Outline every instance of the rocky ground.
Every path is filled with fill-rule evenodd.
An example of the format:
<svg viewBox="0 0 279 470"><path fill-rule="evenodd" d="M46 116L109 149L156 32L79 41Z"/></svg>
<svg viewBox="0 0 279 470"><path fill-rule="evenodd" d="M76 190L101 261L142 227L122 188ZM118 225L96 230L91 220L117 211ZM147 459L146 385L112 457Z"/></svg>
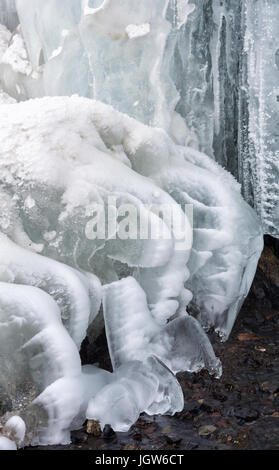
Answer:
<svg viewBox="0 0 279 470"><path fill-rule="evenodd" d="M215 344L215 351L222 361L223 367L223 377L218 381L204 372L197 374L180 374L179 379L185 395L185 408L181 413L173 417L150 417L142 416L129 432L116 434L107 428L103 436L97 437L87 434L85 425L83 429L72 434L72 445L64 447L58 446L45 449L104 450L135 450L139 449L154 450L230 449L234 450L249 449L279 450L279 254L278 243L266 237L266 245L251 292L245 303L236 323L232 335L226 344ZM82 354L84 360L98 360L102 366L109 367L109 359L103 348L102 339L93 351L84 343Z"/></svg>

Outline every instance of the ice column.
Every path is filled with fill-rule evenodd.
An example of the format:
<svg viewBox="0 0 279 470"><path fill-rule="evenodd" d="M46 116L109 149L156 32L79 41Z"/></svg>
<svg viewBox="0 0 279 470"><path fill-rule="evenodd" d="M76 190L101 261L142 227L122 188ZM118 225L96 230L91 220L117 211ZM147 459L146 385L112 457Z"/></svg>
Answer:
<svg viewBox="0 0 279 470"><path fill-rule="evenodd" d="M7 27L12 31L15 29L18 24L18 17L16 9L15 0L0 0L0 24L4 24Z"/></svg>

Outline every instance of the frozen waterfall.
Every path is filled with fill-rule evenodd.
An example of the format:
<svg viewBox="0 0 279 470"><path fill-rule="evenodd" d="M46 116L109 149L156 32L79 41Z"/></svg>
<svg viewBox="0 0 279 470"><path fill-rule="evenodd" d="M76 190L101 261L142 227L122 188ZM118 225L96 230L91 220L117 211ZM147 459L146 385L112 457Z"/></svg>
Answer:
<svg viewBox="0 0 279 470"><path fill-rule="evenodd" d="M249 291L263 246L263 231L276 235L279 229L278 184L278 143L277 126L279 47L275 40L279 8L274 0L259 0L255 8L246 0L78 0L0 0L0 173L0 390L13 397L19 395L23 382L30 400L23 410L15 408L0 419L3 426L0 448L69 443L71 430L79 428L86 418L98 421L103 429L108 423L117 431L127 431L143 411L149 414L173 414L183 409L183 395L175 374L181 371L196 372L204 368L218 378L222 372L220 360L216 357L207 332L213 329L223 342L229 337L239 310ZM79 351L83 339L95 340L104 325L113 371L109 372L91 365L81 366Z"/></svg>
<svg viewBox="0 0 279 470"><path fill-rule="evenodd" d="M71 0L27 1L16 1L21 27L31 64L27 64L20 37L14 37L0 69L0 75L3 87L16 99L47 95L70 95L74 93L103 101L147 124L157 125L177 134L180 138L210 156L232 173L241 184L244 197L256 210L262 221L265 232L277 236L279 227L277 194L278 190L278 141L276 127L278 123L278 47L277 38L279 8L275 0L258 0L255 5L249 0L190 0L158 0L151 2L111 2ZM4 20L14 14L14 2L2 1L3 22L10 27L11 22ZM117 8L118 23L106 20L108 8L114 15L113 8Z"/></svg>

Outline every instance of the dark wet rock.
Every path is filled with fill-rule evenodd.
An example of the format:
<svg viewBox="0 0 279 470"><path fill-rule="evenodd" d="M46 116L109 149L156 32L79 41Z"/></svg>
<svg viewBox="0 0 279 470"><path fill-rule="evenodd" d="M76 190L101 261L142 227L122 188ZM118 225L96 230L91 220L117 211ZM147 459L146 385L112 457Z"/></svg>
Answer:
<svg viewBox="0 0 279 470"><path fill-rule="evenodd" d="M243 407L245 408L237 408L234 412L234 416L237 418L242 420L246 422L252 422L258 419L259 417L259 412L256 410L249 408Z"/></svg>
<svg viewBox="0 0 279 470"><path fill-rule="evenodd" d="M197 401L193 401L195 402L187 402L185 403L184 412L186 411L187 412L194 416L198 414L199 414L200 409L202 405L202 404Z"/></svg>
<svg viewBox="0 0 279 470"><path fill-rule="evenodd" d="M136 441L142 441L142 437L143 438L141 433L135 433L132 435L132 439Z"/></svg>
<svg viewBox="0 0 279 470"><path fill-rule="evenodd" d="M275 257L279 259L279 240L268 235L267 234L264 238L265 244L266 247L270 247L272 250L275 256Z"/></svg>
<svg viewBox="0 0 279 470"><path fill-rule="evenodd" d="M204 401L201 405L201 410L207 412L205 413L211 414L219 410L220 408L220 404L217 400L211 399L213 400L208 400Z"/></svg>
<svg viewBox="0 0 279 470"><path fill-rule="evenodd" d="M102 436L103 439L113 439L111 438L115 437L115 433L113 429L112 429L110 425L106 424L103 431Z"/></svg>
<svg viewBox="0 0 279 470"><path fill-rule="evenodd" d="M187 446L185 450L194 450L198 449L199 445L199 443L195 442L189 442L188 441Z"/></svg>
<svg viewBox="0 0 279 470"><path fill-rule="evenodd" d="M260 300L264 299L266 295L265 292L264 288L260 286L257 286L255 283L253 287L253 291L255 295L255 297L259 300Z"/></svg>
<svg viewBox="0 0 279 470"><path fill-rule="evenodd" d="M256 319L259 321L257 322L264 323L262 322L267 319L265 318L270 315L272 313L273 309L273 305L271 300L267 298L266 298L261 301L260 305L261 311L264 313L260 313L258 310L256 313Z"/></svg>
<svg viewBox="0 0 279 470"><path fill-rule="evenodd" d="M174 435L169 435L165 436L165 437L167 444L174 446L175 446L179 445L182 441L182 438L180 437L178 437Z"/></svg>
<svg viewBox="0 0 279 470"><path fill-rule="evenodd" d="M261 390L265 392L270 392L268 393L274 394L279 393L279 376L274 376L276 377L273 377L269 380L264 382L261 384L260 385Z"/></svg>
<svg viewBox="0 0 279 470"><path fill-rule="evenodd" d="M76 431L76 432L72 434L72 443L75 444L85 444L88 440L88 436L86 432L84 431Z"/></svg>
<svg viewBox="0 0 279 470"><path fill-rule="evenodd" d="M0 386L0 416L3 416L5 413L10 412L13 410L13 406L12 401L2 388Z"/></svg>
<svg viewBox="0 0 279 470"><path fill-rule="evenodd" d="M213 398L218 401L222 403L224 403L228 399L227 395L224 395L224 394L213 391L212 394Z"/></svg>
<svg viewBox="0 0 279 470"><path fill-rule="evenodd" d="M199 428L199 435L202 436L208 436L214 433L217 429L215 426L211 425L206 425Z"/></svg>
<svg viewBox="0 0 279 470"><path fill-rule="evenodd" d="M271 408L270 406L263 406L263 408L261 410L261 415L264 416L272 416L274 414L275 410L275 408Z"/></svg>

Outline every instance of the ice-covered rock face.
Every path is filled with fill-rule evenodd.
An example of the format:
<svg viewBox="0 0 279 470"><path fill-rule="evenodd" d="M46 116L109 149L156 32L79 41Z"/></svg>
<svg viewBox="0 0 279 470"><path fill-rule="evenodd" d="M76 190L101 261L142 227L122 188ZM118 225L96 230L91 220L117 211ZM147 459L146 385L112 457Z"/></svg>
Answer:
<svg viewBox="0 0 279 470"><path fill-rule="evenodd" d="M126 431L142 412L172 414L183 408L182 392L173 374L179 371L197 371L204 367L217 376L221 374L221 366L200 323L207 328L213 326L224 339L229 335L239 308L251 284L262 247L262 233L256 216L240 195L238 186L231 176L209 158L190 148L176 145L163 130L146 126L102 103L79 97L62 97L32 100L17 104L1 104L0 155L1 192L0 307L0 355L5 387L7 376L11 394L15 399L25 380L31 401L21 415L26 427L25 434L17 445L69 443L69 431L82 423L85 417L99 420L102 426L109 422L117 431ZM115 212L131 203L153 227L166 228L169 236L161 239L141 238L138 225L135 238L127 239L106 235L102 238L91 237L96 204L107 207L109 197L115 199ZM91 332L100 306L101 296L109 348L114 374L91 367L81 368L78 350L91 322ZM15 434L19 421L15 420L5 425L1 445L8 445ZM175 216L169 224L156 211L157 204L171 207ZM184 214L185 204L192 205L194 212L194 238L190 222ZM175 218L185 221L182 243ZM197 316L198 320L186 312L186 306ZM105 285L102 291L96 274Z"/></svg>
<svg viewBox="0 0 279 470"><path fill-rule="evenodd" d="M244 38L244 67L247 60L247 69L243 68L241 77L242 81L240 100L241 115L245 124L248 115L248 124L240 129L240 179L243 183L243 190L244 196L255 208L263 222L264 231L272 236L279 237L279 139L278 135L279 117L278 111L279 103L279 3L273 0L264 0L256 2L255 7L247 0L243 14L243 21L246 26Z"/></svg>
<svg viewBox="0 0 279 470"><path fill-rule="evenodd" d="M265 233L279 237L278 201L279 161L278 148L278 95L279 85L278 56L279 42L278 38L279 6L277 0L223 0L191 0L196 7L179 33L171 75L181 95L176 109L186 120L187 124L197 135L201 151L212 157L231 172L242 185L242 192L246 200L257 212L262 221Z"/></svg>
<svg viewBox="0 0 279 470"><path fill-rule="evenodd" d="M74 93L103 101L147 124L158 125L177 138L177 142L190 144L213 158L233 174L241 184L245 200L255 208L263 223L265 232L278 237L279 224L278 207L278 141L276 129L278 125L277 109L278 103L278 5L276 0L258 0L255 5L249 0L174 0L132 1L36 0L28 0L17 0L16 4L23 32L18 31L0 67L0 79L7 93L19 100L46 95L70 95ZM3 15L14 10L14 2L1 1ZM26 45L28 60L22 42L22 35Z"/></svg>
<svg viewBox="0 0 279 470"><path fill-rule="evenodd" d="M153 414L172 414L183 409L183 395L174 374L180 371L195 372L205 368L218 377L222 370L205 331L213 327L224 341L229 335L240 307L249 290L262 248L262 231L255 213L244 201L234 178L211 159L193 148L199 146L195 134L187 128L179 108L183 94L181 72L174 78L172 71L188 66L182 56L188 17L200 18L199 3L186 0L58 0L28 0L16 0L21 25L13 35L3 26L0 30L0 78L4 91L0 93L0 381L0 389L12 396L14 417L8 414L1 419L4 425L0 448L12 448L29 444L56 444L69 442L70 430L80 427L86 417L98 420L102 427L109 422L116 431L126 431L142 412ZM80 367L79 348L86 334L92 342L104 322L114 373L90 366ZM33 100L28 99L48 95L70 95L74 93L87 97L50 97ZM153 233L164 233L164 237L151 237L142 230L142 222ZM125 220L127 211L135 215L132 225ZM164 208L171 208L171 218L164 218ZM22 412L22 389L26 396ZM219 81L213 85L218 96ZM112 106L87 98L97 98ZM214 9L216 19L221 9ZM94 230L101 223L97 236Z"/></svg>

